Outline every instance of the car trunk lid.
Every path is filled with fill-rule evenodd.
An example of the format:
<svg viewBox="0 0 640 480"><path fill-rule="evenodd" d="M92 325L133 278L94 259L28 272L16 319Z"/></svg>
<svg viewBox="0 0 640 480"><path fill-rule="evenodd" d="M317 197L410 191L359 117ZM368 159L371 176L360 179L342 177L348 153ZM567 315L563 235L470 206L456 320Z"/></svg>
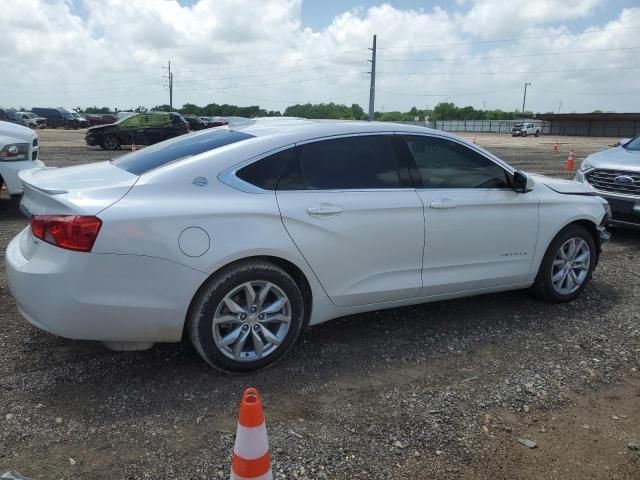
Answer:
<svg viewBox="0 0 640 480"><path fill-rule="evenodd" d="M21 204L22 210L29 215L55 215L60 214L95 215L124 197L135 184L139 177L115 166L108 162L89 164L63 168L30 169L20 172L19 176L24 186L24 192Z"/></svg>

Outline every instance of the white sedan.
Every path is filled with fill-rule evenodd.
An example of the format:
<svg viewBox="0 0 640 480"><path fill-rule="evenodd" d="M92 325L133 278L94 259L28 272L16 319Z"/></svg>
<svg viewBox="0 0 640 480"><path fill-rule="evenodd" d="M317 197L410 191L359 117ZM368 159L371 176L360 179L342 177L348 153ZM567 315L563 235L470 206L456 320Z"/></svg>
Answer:
<svg viewBox="0 0 640 480"><path fill-rule="evenodd" d="M185 332L206 362L223 370L251 370L272 364L291 348L303 327L350 314L479 294L525 288L550 301L572 301L585 288L598 261L607 215L608 204L580 183L529 175L518 171L481 148L449 134L419 127L381 123L260 119L235 128L221 127L182 136L102 163L21 173L26 188L22 203L32 222L10 243L6 255L9 286L23 315L33 324L49 332L75 339L99 340L116 349L143 349L157 342L179 342Z"/></svg>

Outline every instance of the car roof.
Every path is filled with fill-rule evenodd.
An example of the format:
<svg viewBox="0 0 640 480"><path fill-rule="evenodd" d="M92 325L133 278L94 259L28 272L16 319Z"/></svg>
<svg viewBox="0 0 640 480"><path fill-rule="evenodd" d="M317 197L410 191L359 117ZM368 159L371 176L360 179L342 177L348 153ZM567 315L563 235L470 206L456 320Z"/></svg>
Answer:
<svg viewBox="0 0 640 480"><path fill-rule="evenodd" d="M266 117L253 119L230 119L229 124L230 130L240 131L257 137L272 136L285 136L292 141L302 141L309 139L341 135L375 133L398 132L420 134L430 133L447 137L454 136L440 130L436 130L421 126L387 122L375 122L348 120L314 120L291 117Z"/></svg>

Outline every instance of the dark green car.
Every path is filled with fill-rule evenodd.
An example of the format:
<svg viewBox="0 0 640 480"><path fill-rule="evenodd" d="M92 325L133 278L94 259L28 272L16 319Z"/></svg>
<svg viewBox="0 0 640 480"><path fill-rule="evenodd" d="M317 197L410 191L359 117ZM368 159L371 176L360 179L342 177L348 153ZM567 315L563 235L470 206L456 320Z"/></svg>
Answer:
<svg viewBox="0 0 640 480"><path fill-rule="evenodd" d="M88 146L98 146L107 150L118 150L124 145L151 145L189 132L189 123L178 113L142 113L131 115L112 124L95 126L87 129L85 140Z"/></svg>

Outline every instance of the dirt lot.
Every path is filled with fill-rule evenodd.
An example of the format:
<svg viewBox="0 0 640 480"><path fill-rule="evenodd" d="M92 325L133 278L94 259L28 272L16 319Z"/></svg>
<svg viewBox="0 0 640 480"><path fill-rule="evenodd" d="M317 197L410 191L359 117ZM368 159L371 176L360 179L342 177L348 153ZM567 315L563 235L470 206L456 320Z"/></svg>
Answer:
<svg viewBox="0 0 640 480"><path fill-rule="evenodd" d="M10 295L0 258L0 474L9 468L36 479L198 479L227 478L240 392L249 385L260 389L264 398L275 478L320 479L640 479L640 274L640 232L616 230L587 291L577 302L563 305L545 304L520 291L358 315L310 328L285 360L272 369L256 374L229 377L207 368L189 345L158 345L148 352L112 353L96 343L65 340L36 330L21 318ZM518 138L478 135L477 143L527 171L566 176L561 168L571 146L578 158L611 144L613 139L559 138L561 154L550 152L554 138ZM110 158L111 153L83 146L82 132L41 131L42 159L50 165L71 165ZM0 249L27 223L7 196L0 198ZM536 448L526 448L517 439L535 440Z"/></svg>

